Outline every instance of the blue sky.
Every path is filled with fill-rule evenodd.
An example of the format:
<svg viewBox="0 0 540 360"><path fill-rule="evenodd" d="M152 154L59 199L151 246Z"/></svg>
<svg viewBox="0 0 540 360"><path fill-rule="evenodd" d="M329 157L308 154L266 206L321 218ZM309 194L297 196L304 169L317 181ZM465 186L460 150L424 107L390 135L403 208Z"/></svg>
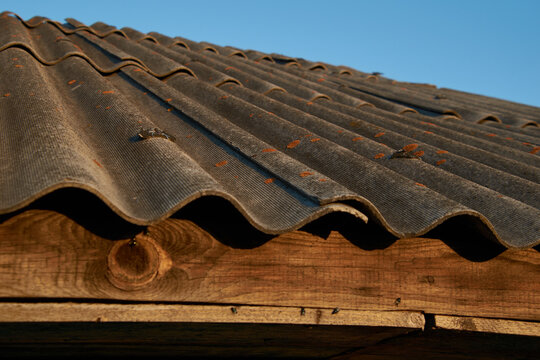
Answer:
<svg viewBox="0 0 540 360"><path fill-rule="evenodd" d="M3 10L13 11L26 19L38 14L60 21L67 17L72 17L89 25L99 20L119 28L128 26L144 32L155 31L171 36L180 36L193 40L281 54L339 65L346 65L365 72L378 71L390 78L404 81L421 82L506 99L540 107L540 1L455 0L449 1L387 0L375 1L345 0L317 1L289 0L255 1L136 1L72 1L3 1Z"/></svg>

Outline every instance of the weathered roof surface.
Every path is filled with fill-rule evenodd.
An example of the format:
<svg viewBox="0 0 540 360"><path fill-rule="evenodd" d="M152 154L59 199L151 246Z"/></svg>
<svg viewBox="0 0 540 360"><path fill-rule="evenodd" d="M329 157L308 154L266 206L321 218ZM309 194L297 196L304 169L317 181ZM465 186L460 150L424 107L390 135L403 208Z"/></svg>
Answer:
<svg viewBox="0 0 540 360"><path fill-rule="evenodd" d="M215 195L229 199L255 227L270 234L292 230L328 212L343 211L379 224L398 237L422 235L451 217L465 216L507 247L532 247L540 242L540 149L539 108L423 84L403 83L344 67L190 41L180 37L172 38L156 33L144 34L129 28L118 29L102 23L87 26L71 18L64 24L38 17L25 21L10 13L3 13L0 20L0 214L20 209L45 194L63 187L80 187L97 195L122 217L135 224L147 224L161 220L200 196Z"/></svg>

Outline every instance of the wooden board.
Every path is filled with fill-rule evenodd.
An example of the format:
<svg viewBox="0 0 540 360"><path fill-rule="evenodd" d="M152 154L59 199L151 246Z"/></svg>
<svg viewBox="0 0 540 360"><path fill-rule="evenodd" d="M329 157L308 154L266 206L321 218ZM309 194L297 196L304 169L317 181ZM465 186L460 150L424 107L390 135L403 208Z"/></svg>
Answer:
<svg viewBox="0 0 540 360"><path fill-rule="evenodd" d="M71 214L49 209L31 209L5 218L0 225L0 297L6 299L68 299L113 300L241 305L285 306L313 308L390 311L421 311L434 314L534 320L540 320L540 253L535 249L506 251L489 255L489 251L480 252L480 258L473 258L446 241L425 238L390 240L372 234L360 227L355 235L343 230L334 231L331 226L322 231L310 228L273 237L252 231L243 232L236 222L226 223L227 217L217 221L180 215L148 228L148 235L143 235L145 229L113 220L108 224L96 213L96 220L86 214Z"/></svg>
<svg viewBox="0 0 540 360"><path fill-rule="evenodd" d="M2 323L0 327L0 347L4 358L34 357L38 355L52 358L101 358L105 357L124 358L206 358L212 357L221 358L327 358L355 348L376 344L385 339L405 334L414 330L401 328L342 326L316 326L273 324L142 322L68 322L22 323Z"/></svg>
<svg viewBox="0 0 540 360"><path fill-rule="evenodd" d="M346 325L380 327L395 327L421 330L424 326L424 318L422 314L417 312L397 311L367 311L315 308L251 306L197 305L161 304L110 304L88 303L0 303L0 322L152 322L186 322L231 323L256 323L314 325Z"/></svg>
<svg viewBox="0 0 540 360"><path fill-rule="evenodd" d="M489 333L508 334L532 336L540 337L540 322L520 321L499 319L495 319L471 317L463 317L440 315L435 315L435 326L442 329L457 330Z"/></svg>
<svg viewBox="0 0 540 360"><path fill-rule="evenodd" d="M489 334L473 332L442 330L424 332L417 332L384 340L377 344L350 351L335 357L331 357L332 360L382 360L405 359L435 359L440 360L444 359L471 360L504 360L509 359L536 360L540 351L540 338L536 337L494 334Z"/></svg>

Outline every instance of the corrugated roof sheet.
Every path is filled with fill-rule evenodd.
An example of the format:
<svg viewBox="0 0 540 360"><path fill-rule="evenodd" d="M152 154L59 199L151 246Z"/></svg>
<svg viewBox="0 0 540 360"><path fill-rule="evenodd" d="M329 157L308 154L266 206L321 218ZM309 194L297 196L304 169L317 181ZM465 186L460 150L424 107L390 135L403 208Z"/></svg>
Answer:
<svg viewBox="0 0 540 360"><path fill-rule="evenodd" d="M539 108L423 84L404 83L345 67L197 42L154 33L144 34L129 28L118 29L100 22L89 27L71 18L64 24L38 17L25 21L10 12L0 15L0 118L2 129L0 145L0 214L20 209L45 194L63 187L80 187L97 195L122 217L135 224L147 224L161 220L193 200L206 195L218 195L230 201L257 228L270 234L293 230L328 212L343 211L379 224L398 237L421 235L453 216L464 216L478 220L505 246L524 248L538 244L540 231L540 151Z"/></svg>

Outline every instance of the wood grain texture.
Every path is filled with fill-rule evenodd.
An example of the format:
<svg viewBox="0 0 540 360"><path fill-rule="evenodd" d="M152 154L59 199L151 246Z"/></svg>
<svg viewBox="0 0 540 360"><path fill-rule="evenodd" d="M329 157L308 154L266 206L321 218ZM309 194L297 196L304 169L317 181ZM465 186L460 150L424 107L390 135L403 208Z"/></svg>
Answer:
<svg viewBox="0 0 540 360"><path fill-rule="evenodd" d="M322 237L301 230L261 240L244 234L239 240L242 246L210 233L190 220L173 217L149 228L146 236L137 228L138 235L104 237L102 232L89 230L80 219L70 217L52 210L31 209L9 217L0 224L0 297L7 299L59 298L70 299L153 301L302 307L309 308L336 308L358 310L379 310L421 311L436 314L532 320L540 321L540 253L536 250L509 250L484 261L469 261L440 240L422 238L398 240L378 248L364 248L337 231L330 231ZM116 265L111 265L111 250L116 247L123 250L116 253ZM110 280L116 276L123 278L124 284ZM152 257L154 265L143 264ZM129 246L134 239L140 239L137 244ZM149 270L151 282L144 276Z"/></svg>
<svg viewBox="0 0 540 360"><path fill-rule="evenodd" d="M495 319L471 317L463 317L440 315L435 315L435 326L438 328L452 330L457 330L492 333L509 334L540 337L540 323L538 322L519 321L511 320Z"/></svg>
<svg viewBox="0 0 540 360"><path fill-rule="evenodd" d="M340 325L407 328L421 330L424 326L424 319L422 314L417 312L395 311L374 311L342 310L337 312L333 309L286 307L254 306L196 305L162 304L100 304L78 303L0 303L0 322L192 322L227 323L251 323L321 325Z"/></svg>

